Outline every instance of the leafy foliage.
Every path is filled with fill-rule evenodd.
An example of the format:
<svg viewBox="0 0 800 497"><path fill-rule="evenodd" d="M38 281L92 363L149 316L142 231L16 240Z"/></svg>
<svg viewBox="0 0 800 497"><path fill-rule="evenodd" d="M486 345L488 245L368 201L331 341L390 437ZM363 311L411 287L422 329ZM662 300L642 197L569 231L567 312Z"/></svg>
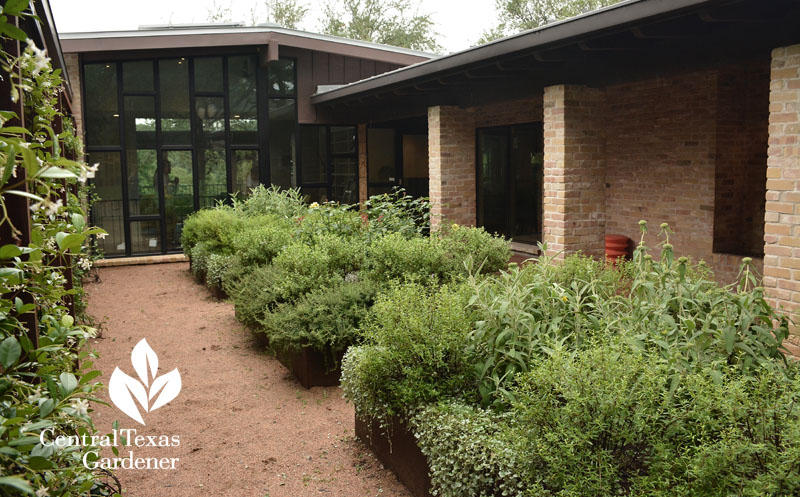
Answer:
<svg viewBox="0 0 800 497"><path fill-rule="evenodd" d="M430 14L420 14L418 5L412 4L410 0L335 0L325 4L323 23L320 30L324 33L354 39L420 50L439 52L441 48L436 41L436 35L433 31L434 22Z"/></svg>
<svg viewBox="0 0 800 497"><path fill-rule="evenodd" d="M496 27L484 33L478 44L485 43L501 37L542 26L560 20L572 17L618 3L622 0L496 0L495 2L500 24Z"/></svg>

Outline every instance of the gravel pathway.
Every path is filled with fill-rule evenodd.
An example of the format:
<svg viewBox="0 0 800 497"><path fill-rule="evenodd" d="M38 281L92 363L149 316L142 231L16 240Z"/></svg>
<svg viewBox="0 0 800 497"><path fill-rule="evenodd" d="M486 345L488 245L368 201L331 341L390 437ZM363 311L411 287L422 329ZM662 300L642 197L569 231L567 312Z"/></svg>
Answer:
<svg viewBox="0 0 800 497"><path fill-rule="evenodd" d="M353 406L345 402L338 387L303 389L280 363L263 353L250 333L235 320L232 304L214 300L205 288L193 282L187 263L101 268L98 282L88 283L89 313L102 324L102 336L92 342L100 357L94 364L103 374L101 379L106 386L115 367L136 378L131 361L131 349L144 337L158 356L158 376L177 368L182 378L182 391L171 403L144 415L144 427L112 406L94 405L96 426L101 433L112 433L112 423L117 419L121 429L136 429L142 446L120 447L120 457L149 458L178 458L175 469L117 469L127 497L214 496L251 497L296 497L325 495L334 497L409 496L408 492L353 436ZM172 445L148 448L147 444L163 434ZM113 458L111 451L105 448L102 457ZM178 435L180 444L174 446L173 437ZM108 400L106 388L99 397Z"/></svg>

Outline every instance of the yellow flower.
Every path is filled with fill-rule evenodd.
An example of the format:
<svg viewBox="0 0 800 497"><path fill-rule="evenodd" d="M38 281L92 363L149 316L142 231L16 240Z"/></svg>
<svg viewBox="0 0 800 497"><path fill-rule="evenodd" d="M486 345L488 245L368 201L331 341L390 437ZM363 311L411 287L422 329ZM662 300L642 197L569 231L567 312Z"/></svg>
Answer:
<svg viewBox="0 0 800 497"><path fill-rule="evenodd" d="M314 209L319 207L319 203L315 202L314 202L309 205L309 208Z"/></svg>
<svg viewBox="0 0 800 497"><path fill-rule="evenodd" d="M562 301L567 302L568 300L569 299L565 296L562 296Z"/></svg>

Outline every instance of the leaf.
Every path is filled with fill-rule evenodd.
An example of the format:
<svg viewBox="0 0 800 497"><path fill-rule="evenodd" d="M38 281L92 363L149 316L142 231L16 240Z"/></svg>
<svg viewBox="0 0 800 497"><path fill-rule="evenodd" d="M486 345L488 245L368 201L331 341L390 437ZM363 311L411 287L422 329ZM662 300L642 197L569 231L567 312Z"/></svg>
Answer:
<svg viewBox="0 0 800 497"><path fill-rule="evenodd" d="M6 34L10 37L23 42L28 38L27 34L22 30L11 24L7 23L0 23L0 33Z"/></svg>
<svg viewBox="0 0 800 497"><path fill-rule="evenodd" d="M148 403L147 394L144 387L140 382L124 373L117 367L112 374L108 385L110 399L120 410L131 418L143 425L146 425L134 401L134 396L147 413L147 407Z"/></svg>
<svg viewBox="0 0 800 497"><path fill-rule="evenodd" d="M75 376L71 373L64 372L66 373L61 373L60 378L62 388L65 396L73 392L78 385L78 382Z"/></svg>
<svg viewBox="0 0 800 497"><path fill-rule="evenodd" d="M85 219L83 215L78 213L73 213L71 217L71 220L73 225L77 230L82 231L85 226Z"/></svg>
<svg viewBox="0 0 800 497"><path fill-rule="evenodd" d="M48 469L52 467L52 463L47 459L43 457L39 456L35 456L29 458L28 466L34 470L39 470Z"/></svg>
<svg viewBox="0 0 800 497"><path fill-rule="evenodd" d="M101 371L95 370L87 373L82 376L79 382L82 386L83 385L91 381L96 378L102 374Z"/></svg>
<svg viewBox="0 0 800 497"><path fill-rule="evenodd" d="M21 13L27 8L29 4L29 0L7 0L4 6L2 11L4 15L16 16Z"/></svg>
<svg viewBox="0 0 800 497"><path fill-rule="evenodd" d="M2 365L4 369L8 369L17 362L21 355L21 346L15 337L8 337L0 343L0 365Z"/></svg>
<svg viewBox="0 0 800 497"><path fill-rule="evenodd" d="M61 168L53 166L49 166L41 171L38 175L38 177L46 178L61 179L66 179L77 178L78 176L74 173L66 169Z"/></svg>
<svg viewBox="0 0 800 497"><path fill-rule="evenodd" d="M53 399L48 398L39 406L40 412L40 418L44 418L48 416L53 411L54 407L54 403Z"/></svg>
<svg viewBox="0 0 800 497"><path fill-rule="evenodd" d="M10 259L17 256L22 255L22 250L18 246L11 244L7 244L0 247L0 259Z"/></svg>
<svg viewBox="0 0 800 497"><path fill-rule="evenodd" d="M148 376L148 364L152 378L155 378L158 367L158 357L154 350L149 345L144 337L133 349L131 355L131 361L135 371L146 388L150 382L150 376Z"/></svg>
<svg viewBox="0 0 800 497"><path fill-rule="evenodd" d="M56 234L56 241L59 249L63 251L74 250L80 249L81 246L84 240L84 236L82 234L78 234L74 233L68 234L64 232L60 232Z"/></svg>
<svg viewBox="0 0 800 497"><path fill-rule="evenodd" d="M34 490L27 481L19 477L13 476L5 476L0 478L0 486L7 486L28 494L33 494Z"/></svg>
<svg viewBox="0 0 800 497"><path fill-rule="evenodd" d="M19 190L8 190L3 192L3 194L11 194L24 197L29 198L38 202L43 201L42 197L25 191Z"/></svg>
<svg viewBox="0 0 800 497"><path fill-rule="evenodd" d="M182 382L180 374L177 368L155 379L152 385L149 396L151 400L160 389L162 391L151 407L150 412L165 405L174 399L180 392L182 386Z"/></svg>

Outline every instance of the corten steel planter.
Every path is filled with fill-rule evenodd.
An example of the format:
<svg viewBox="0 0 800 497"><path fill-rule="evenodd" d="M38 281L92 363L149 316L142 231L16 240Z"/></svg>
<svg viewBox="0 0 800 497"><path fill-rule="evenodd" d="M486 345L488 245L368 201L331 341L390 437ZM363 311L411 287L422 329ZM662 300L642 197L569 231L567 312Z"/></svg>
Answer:
<svg viewBox="0 0 800 497"><path fill-rule="evenodd" d="M413 434L403 420L395 416L392 417L387 435L380 427L376 420L368 424L355 415L355 432L357 437L370 448L383 465L392 471L401 483L405 485L414 497L431 497L431 482L429 474L429 467L427 459L421 451Z"/></svg>
<svg viewBox="0 0 800 497"><path fill-rule="evenodd" d="M278 351L276 355L277 359L290 371L303 387L308 388L319 386L339 386L341 372L340 368L330 369L330 352L326 354L310 347L304 347L299 350L294 350ZM339 364L341 361L341 357L339 357Z"/></svg>

